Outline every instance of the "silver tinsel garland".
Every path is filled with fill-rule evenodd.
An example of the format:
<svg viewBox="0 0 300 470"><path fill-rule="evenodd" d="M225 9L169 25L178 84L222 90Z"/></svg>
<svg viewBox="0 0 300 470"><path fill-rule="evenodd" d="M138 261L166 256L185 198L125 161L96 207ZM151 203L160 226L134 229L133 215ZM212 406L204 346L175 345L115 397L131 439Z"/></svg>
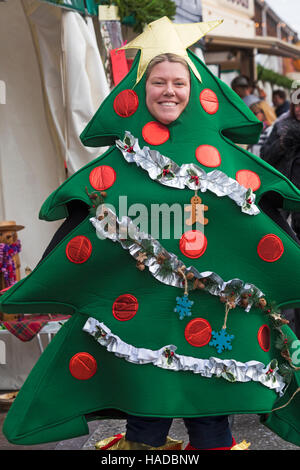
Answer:
<svg viewBox="0 0 300 470"><path fill-rule="evenodd" d="M129 217L124 216L119 220L113 210L105 207L105 210L102 205L97 208L96 217L90 218L90 221L96 229L97 236L101 239L109 239L120 244L124 249L128 250L130 254L133 258L137 259L140 253L151 252L142 263L148 268L153 277L164 284L183 289L183 279L178 270L186 265L174 254L169 252L155 239L150 235L140 231ZM185 276L192 272L195 279L206 279L206 284L204 291L216 296L221 296L224 291L234 290L240 293L247 292L255 293L256 298L264 297L264 294L253 284L237 279L225 281L216 273L209 271L199 272L195 267L191 266L185 268ZM163 255L167 263L169 268L166 272L163 268L163 264L159 263L157 259L158 255ZM245 309L248 313L252 307L251 298L249 298L249 303ZM100 220L98 218L99 214L103 214L104 209L106 216ZM240 302L240 297L236 296L236 303Z"/></svg>
<svg viewBox="0 0 300 470"><path fill-rule="evenodd" d="M260 213L258 207L254 204L255 200L255 195L252 190L244 187L221 171L215 170L208 173L195 164L184 164L179 166L173 161L156 150L152 150L146 146L141 149L137 139L127 130L123 141L117 139L116 146L121 151L127 163L134 163L138 166L147 171L151 179L156 181L163 185L180 189L200 190L202 193L208 190L220 197L227 196L240 206L243 213L250 215L256 215Z"/></svg>
<svg viewBox="0 0 300 470"><path fill-rule="evenodd" d="M213 357L204 359L181 355L176 353L177 347L174 345L167 345L157 350L153 350L145 348L138 348L125 342L111 331L104 323L100 322L93 317L89 317L82 330L91 335L98 343L116 356L132 363L141 365L146 364L152 364L157 367L175 371L188 371L209 378L214 376L221 377L230 382L246 382L253 381L258 382L282 395L285 383L277 371L279 367L275 367L270 374L271 363L266 366L262 363L254 360L244 363L231 359L224 359Z"/></svg>

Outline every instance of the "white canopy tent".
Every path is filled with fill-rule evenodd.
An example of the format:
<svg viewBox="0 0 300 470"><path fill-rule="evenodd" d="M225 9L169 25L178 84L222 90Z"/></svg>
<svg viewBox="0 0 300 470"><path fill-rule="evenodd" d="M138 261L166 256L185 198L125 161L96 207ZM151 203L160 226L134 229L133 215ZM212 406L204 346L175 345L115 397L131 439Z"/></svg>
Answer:
<svg viewBox="0 0 300 470"><path fill-rule="evenodd" d="M102 153L105 149L86 148L80 142L79 135L93 115L109 91L97 43L92 17L84 17L76 11L66 10L38 0L9 0L0 4L0 78L1 88L0 111L0 220L13 220L26 227L18 234L22 244L21 258L21 278L26 266L34 268L53 234L61 222L45 222L38 219L39 210L43 202L66 178L66 164L68 176Z"/></svg>

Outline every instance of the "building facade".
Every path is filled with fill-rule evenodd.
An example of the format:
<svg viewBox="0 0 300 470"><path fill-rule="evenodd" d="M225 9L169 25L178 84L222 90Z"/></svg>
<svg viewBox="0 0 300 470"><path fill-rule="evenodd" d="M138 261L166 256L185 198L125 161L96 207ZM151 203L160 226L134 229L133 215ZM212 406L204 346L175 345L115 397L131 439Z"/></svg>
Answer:
<svg viewBox="0 0 300 470"><path fill-rule="evenodd" d="M273 11L265 0L202 0L203 21L209 21L217 19L223 19L224 23L205 38L206 47L205 54L205 60L208 65L219 64L220 72L223 79L226 72L230 75L231 70L248 76L253 80L257 79L256 69L257 62L283 75L286 71L286 64L291 63L291 59L300 59L300 48L296 46L298 39L297 33L291 28ZM290 58L287 62L284 58Z"/></svg>

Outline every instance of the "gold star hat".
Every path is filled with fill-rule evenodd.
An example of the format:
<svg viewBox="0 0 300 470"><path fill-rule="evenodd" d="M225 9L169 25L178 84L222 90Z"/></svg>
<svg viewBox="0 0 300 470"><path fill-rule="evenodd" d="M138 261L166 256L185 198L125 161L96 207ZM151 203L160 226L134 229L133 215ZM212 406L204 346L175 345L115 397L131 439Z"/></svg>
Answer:
<svg viewBox="0 0 300 470"><path fill-rule="evenodd" d="M191 87L192 91L188 107L183 115L171 125L176 127L181 122L189 108L191 112L189 121L184 121L188 126L184 133L189 133L194 140L198 135L198 131L191 131L191 122L199 116L199 110L196 103L199 103L200 91L202 106L200 112L204 111L203 120L207 117L207 113L215 119L210 121L222 127L226 126L223 121L224 113L216 112L223 101L228 101L236 103L234 112L231 106L229 110L234 129L230 136L238 143L256 143L261 130L261 123L254 117L252 112L231 88L214 76L199 57L190 50L190 46L223 22L223 20L218 20L207 22L176 24L167 17L163 17L145 26L144 32L118 50L133 49L137 52L130 70L120 83L115 86L108 97L103 101L95 114L80 135L83 145L90 147L98 147L110 145L115 145L115 140L124 138L124 132L134 129L141 129L141 122L153 121L153 117L147 107L145 100L146 71L149 64L156 56L167 53L171 53L183 58L188 65L191 72ZM143 131L141 135L135 135L143 143L145 134ZM221 87L222 95L216 100L216 93ZM245 126L244 118L246 114L248 122ZM212 107L210 112L206 106ZM170 152L174 151L172 146ZM151 143L146 140L147 144Z"/></svg>
<svg viewBox="0 0 300 470"><path fill-rule="evenodd" d="M173 23L168 17L165 16L145 26L143 33L120 49L140 49L141 53L136 83L140 81L150 61L158 55L165 53L173 53L184 58L197 78L201 81L200 74L195 66L188 56L186 49L199 40L209 32L223 22L223 20L219 20L207 22L190 23L180 24Z"/></svg>

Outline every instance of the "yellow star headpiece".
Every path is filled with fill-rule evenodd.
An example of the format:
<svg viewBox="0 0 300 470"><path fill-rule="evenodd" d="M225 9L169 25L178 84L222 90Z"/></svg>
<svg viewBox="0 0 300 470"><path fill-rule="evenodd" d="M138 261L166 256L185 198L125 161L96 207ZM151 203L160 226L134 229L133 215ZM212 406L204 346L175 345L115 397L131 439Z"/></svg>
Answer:
<svg viewBox="0 0 300 470"><path fill-rule="evenodd" d="M186 49L196 42L210 31L223 22L223 20L212 21L208 22L177 24L172 22L168 17L165 16L157 20L148 24L140 35L119 49L141 49L141 54L138 68L136 84L140 81L150 61L156 56L165 53L174 53L184 58L187 62L195 75L201 83L201 78L199 73L195 66L188 56Z"/></svg>

